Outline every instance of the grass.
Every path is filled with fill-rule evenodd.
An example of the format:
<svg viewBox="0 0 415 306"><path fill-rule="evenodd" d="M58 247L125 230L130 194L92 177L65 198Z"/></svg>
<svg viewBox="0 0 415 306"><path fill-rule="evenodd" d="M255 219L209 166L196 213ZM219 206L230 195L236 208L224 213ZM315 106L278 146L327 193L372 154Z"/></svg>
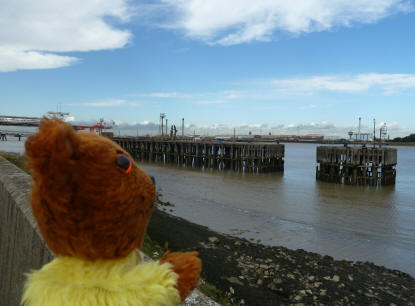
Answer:
<svg viewBox="0 0 415 306"><path fill-rule="evenodd" d="M228 306L235 305L231 300L229 295L226 294L221 290L217 288L213 285L205 282L203 281L202 285L198 288L205 296L207 296L216 302L221 305Z"/></svg>
<svg viewBox="0 0 415 306"><path fill-rule="evenodd" d="M16 153L11 153L0 151L0 156L1 156L21 169L26 172L30 174L30 173L26 167L25 162L24 156L21 155Z"/></svg>
<svg viewBox="0 0 415 306"><path fill-rule="evenodd" d="M166 251L166 249L161 246L156 242L151 239L147 234L145 237L143 246L142 251L144 253L153 259L156 260L160 259L162 256Z"/></svg>

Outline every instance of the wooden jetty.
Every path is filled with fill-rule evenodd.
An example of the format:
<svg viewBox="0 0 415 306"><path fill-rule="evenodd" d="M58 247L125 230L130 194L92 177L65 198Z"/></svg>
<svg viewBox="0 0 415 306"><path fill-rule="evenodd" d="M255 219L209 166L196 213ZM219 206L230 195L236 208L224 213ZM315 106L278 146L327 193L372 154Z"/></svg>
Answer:
<svg viewBox="0 0 415 306"><path fill-rule="evenodd" d="M148 138L146 139L133 138L115 137L112 139L133 156L137 160L174 164L183 166L215 169L257 173L284 171L284 145L271 143L265 143L213 142L196 142L181 140L160 140Z"/></svg>
<svg viewBox="0 0 415 306"><path fill-rule="evenodd" d="M316 171L316 178L323 181L347 184L360 185L371 185L371 186L395 184L396 174L395 167L397 163L397 149L389 148L357 147L321 146L317 147L317 161L318 165Z"/></svg>

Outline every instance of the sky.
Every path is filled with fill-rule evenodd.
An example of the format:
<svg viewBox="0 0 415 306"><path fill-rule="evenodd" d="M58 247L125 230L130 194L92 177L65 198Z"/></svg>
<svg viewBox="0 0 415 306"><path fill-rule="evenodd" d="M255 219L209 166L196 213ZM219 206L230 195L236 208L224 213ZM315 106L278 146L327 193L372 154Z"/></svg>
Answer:
<svg viewBox="0 0 415 306"><path fill-rule="evenodd" d="M358 118L362 117L362 131L372 131L375 118L377 130L386 122L390 137L405 136L415 132L415 1L397 0L307 0L301 1L279 0L171 0L149 1L119 0L20 0L14 1L0 0L0 115L41 116L58 108L70 113L66 120L77 122L94 122L101 118L116 124L118 128L143 133L157 133L160 113L165 113L169 124L181 125L181 120L185 117L186 133L207 135L235 133L314 134L346 136L349 130L357 132Z"/></svg>

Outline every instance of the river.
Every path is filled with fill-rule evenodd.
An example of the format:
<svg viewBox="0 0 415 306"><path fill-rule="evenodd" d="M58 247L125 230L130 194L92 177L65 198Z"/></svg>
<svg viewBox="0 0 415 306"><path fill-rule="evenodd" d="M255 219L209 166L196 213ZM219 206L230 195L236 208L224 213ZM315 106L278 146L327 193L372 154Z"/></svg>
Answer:
<svg viewBox="0 0 415 306"><path fill-rule="evenodd" d="M316 144L286 144L285 172L270 174L243 174L226 171L192 169L139 162L140 166L147 172L155 177L162 200L172 202L171 213L215 230L271 245L279 245L294 249L302 249L332 256L337 259L368 261L391 268L398 269L415 276L415 194L415 147L398 146L398 160L396 185L379 188L341 185L316 181L315 176L315 162ZM0 142L0 150L22 152L23 148L22 143L12 142L5 143Z"/></svg>
<svg viewBox="0 0 415 306"><path fill-rule="evenodd" d="M415 195L415 147L398 147L397 185L379 188L341 185L316 181L315 176L315 162L316 144L293 144L286 144L285 172L273 174L240 174L232 172L206 171L143 163L140 164L143 169L155 176L163 200L175 204L172 213L221 232L240 236L266 244L283 246L294 249L302 249L332 256L337 259L367 261L408 272L415 277Z"/></svg>

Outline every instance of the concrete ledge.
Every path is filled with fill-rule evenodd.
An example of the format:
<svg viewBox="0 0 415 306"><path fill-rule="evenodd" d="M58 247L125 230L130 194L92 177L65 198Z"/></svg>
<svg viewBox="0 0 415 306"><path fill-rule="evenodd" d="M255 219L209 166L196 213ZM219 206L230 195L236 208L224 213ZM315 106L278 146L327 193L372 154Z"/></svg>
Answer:
<svg viewBox="0 0 415 306"><path fill-rule="evenodd" d="M35 220L32 214L29 199L32 181L30 176L0 156L0 272L0 306L14 306L20 305L21 297L25 278L24 274L34 269L38 269L53 259L54 255L47 247L40 233ZM186 300L183 305L218 305L212 301L197 290L195 290Z"/></svg>
<svg viewBox="0 0 415 306"><path fill-rule="evenodd" d="M0 272L0 305L20 305L20 301L24 282L24 274L33 269L38 269L46 263L53 259L53 255L44 242L40 234L30 208L28 198L32 181L30 176L0 156Z"/></svg>

